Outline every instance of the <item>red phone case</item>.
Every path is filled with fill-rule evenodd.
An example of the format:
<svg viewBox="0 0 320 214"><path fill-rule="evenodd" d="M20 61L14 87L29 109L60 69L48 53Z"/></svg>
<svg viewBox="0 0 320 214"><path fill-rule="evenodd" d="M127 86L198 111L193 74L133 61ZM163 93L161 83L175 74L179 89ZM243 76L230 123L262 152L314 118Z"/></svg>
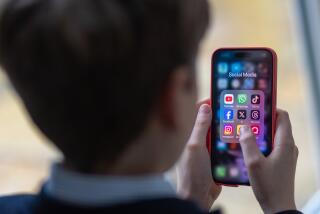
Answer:
<svg viewBox="0 0 320 214"><path fill-rule="evenodd" d="M277 55L275 51L273 49L265 47L253 47L237 48L232 47L228 48L221 48L216 50L212 55L212 59L213 61L213 57L217 51L226 50L265 50L269 51L272 55L273 59L273 72L272 70L273 79L272 88L273 86L272 101L272 129L273 127L272 134L272 146L274 146L275 124L276 126L276 113L277 89ZM214 104L213 103L212 90L212 77L214 73L213 69L213 65L212 67L211 65L211 83L210 100L203 101L206 103L210 105ZM207 135L207 140L206 144L210 155L211 155L211 128L210 128ZM229 184L218 182L217 184L226 186L237 187L240 185L244 185L242 184ZM211 64L212 65L212 61Z"/></svg>

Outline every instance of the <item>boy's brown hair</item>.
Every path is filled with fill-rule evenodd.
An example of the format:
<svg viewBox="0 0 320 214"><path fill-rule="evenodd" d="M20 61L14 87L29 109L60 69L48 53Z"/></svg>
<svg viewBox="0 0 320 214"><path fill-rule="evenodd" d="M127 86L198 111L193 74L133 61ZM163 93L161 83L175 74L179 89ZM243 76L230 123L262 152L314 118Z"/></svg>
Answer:
<svg viewBox="0 0 320 214"><path fill-rule="evenodd" d="M94 164L101 161L112 164L126 147L143 131L152 109L158 100L172 71L180 65L193 66L199 42L204 33L208 23L208 6L206 0L9 0L3 6L0 18L0 61L36 125L63 153L66 159L80 171L89 172L94 169Z"/></svg>

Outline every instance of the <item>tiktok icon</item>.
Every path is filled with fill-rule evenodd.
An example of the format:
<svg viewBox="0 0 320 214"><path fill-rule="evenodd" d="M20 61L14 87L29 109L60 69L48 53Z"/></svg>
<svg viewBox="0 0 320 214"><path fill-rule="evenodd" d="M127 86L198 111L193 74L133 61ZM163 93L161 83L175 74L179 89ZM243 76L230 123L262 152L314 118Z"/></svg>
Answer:
<svg viewBox="0 0 320 214"><path fill-rule="evenodd" d="M251 103L254 104L260 104L260 95L255 94L251 96Z"/></svg>

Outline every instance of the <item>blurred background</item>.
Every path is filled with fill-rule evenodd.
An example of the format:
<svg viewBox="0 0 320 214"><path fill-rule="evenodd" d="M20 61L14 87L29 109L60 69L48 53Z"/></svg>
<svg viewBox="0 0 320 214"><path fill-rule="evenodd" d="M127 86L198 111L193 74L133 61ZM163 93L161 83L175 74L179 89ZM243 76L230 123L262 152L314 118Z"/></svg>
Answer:
<svg viewBox="0 0 320 214"><path fill-rule="evenodd" d="M304 36L306 30L301 25L300 5L295 0L244 0L240 1L222 0L210 0L212 15L212 22L206 38L202 43L198 63L199 72L198 79L200 93L199 99L210 97L210 65L211 55L214 50L221 47L265 46L274 49L278 55L278 107L287 110L291 117L295 139L300 151L297 170L296 185L296 199L298 208L302 208L307 201L316 191L318 187L317 171L320 171L317 158L318 153L317 140L319 136L317 131L318 121L316 109L317 103L314 91L314 78L308 63L308 56L305 49ZM30 122L22 107L19 99L13 91L4 74L0 72L0 194L5 194L27 192L36 192L40 183L46 178L51 162L60 158L60 154L46 140ZM262 213L250 188L246 187L233 188L225 187L214 207L222 207L226 213Z"/></svg>

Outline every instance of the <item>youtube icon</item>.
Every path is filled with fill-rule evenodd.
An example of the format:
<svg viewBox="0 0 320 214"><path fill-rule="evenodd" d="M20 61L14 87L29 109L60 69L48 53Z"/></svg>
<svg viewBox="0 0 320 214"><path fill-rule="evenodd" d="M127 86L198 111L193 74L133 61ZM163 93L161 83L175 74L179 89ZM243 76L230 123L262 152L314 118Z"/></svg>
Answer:
<svg viewBox="0 0 320 214"><path fill-rule="evenodd" d="M233 104L234 102L234 95L232 94L225 94L224 97L224 103L227 104Z"/></svg>

